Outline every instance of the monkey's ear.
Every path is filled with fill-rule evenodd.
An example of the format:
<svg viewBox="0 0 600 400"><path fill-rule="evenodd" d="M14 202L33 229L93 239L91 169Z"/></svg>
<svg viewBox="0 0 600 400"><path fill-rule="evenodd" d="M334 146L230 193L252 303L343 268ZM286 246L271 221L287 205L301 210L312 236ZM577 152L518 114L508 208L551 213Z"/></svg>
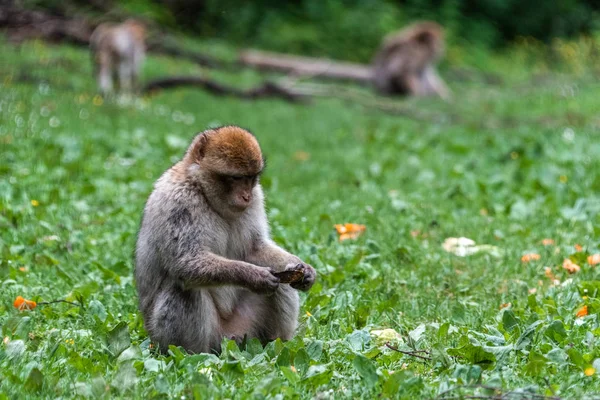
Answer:
<svg viewBox="0 0 600 400"><path fill-rule="evenodd" d="M208 133L204 132L198 135L192 144L191 153L192 158L196 161L200 161L204 158L208 141Z"/></svg>
<svg viewBox="0 0 600 400"><path fill-rule="evenodd" d="M432 36L429 32L425 31L426 32L420 32L417 36L416 38L417 42L421 43L422 44L429 44L432 40Z"/></svg>

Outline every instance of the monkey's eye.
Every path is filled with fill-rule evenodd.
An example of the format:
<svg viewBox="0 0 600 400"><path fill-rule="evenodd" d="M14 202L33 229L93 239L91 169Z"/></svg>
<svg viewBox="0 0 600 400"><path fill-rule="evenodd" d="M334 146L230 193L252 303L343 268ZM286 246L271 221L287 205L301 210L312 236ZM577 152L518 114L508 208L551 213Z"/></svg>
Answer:
<svg viewBox="0 0 600 400"><path fill-rule="evenodd" d="M240 181L244 179L244 177L242 176L230 176L229 179L233 181Z"/></svg>

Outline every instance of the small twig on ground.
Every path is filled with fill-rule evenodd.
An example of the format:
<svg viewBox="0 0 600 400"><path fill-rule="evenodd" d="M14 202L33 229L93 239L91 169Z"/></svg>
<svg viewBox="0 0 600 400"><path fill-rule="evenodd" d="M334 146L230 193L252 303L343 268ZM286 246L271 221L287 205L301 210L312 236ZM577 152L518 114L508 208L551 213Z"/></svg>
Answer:
<svg viewBox="0 0 600 400"><path fill-rule="evenodd" d="M427 350L414 350L410 351L402 350L394 346L393 346L388 342L386 342L385 346L394 351L399 352L403 354L418 358L423 360L430 361L433 359L430 356L431 353ZM427 354L427 356L424 356L420 354Z"/></svg>
<svg viewBox="0 0 600 400"><path fill-rule="evenodd" d="M479 384L473 384L467 385L456 386L440 393L436 398L440 400L478 399L495 400L561 400L561 398L555 395L549 396L540 394L515 391L505 391L503 392L501 388ZM489 395L479 394L474 395L458 394L453 394L451 393L464 389L482 389L495 391L494 393Z"/></svg>
<svg viewBox="0 0 600 400"><path fill-rule="evenodd" d="M80 306L80 304L78 303L73 302L65 300L60 299L58 300L49 301L45 302L40 302L36 304L39 305L48 305L58 303L66 303L75 306Z"/></svg>

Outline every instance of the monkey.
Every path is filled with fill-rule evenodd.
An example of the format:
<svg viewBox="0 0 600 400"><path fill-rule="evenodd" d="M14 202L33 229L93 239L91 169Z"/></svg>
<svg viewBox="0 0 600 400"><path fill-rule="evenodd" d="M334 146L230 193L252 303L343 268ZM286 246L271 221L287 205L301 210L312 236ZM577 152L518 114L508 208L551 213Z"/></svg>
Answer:
<svg viewBox="0 0 600 400"><path fill-rule="evenodd" d="M129 92L137 86L139 72L145 57L145 39L146 31L144 25L137 20L129 19L120 24L113 24L107 23L101 24L95 29L90 38L90 48L98 86L102 94L107 94L113 92L113 77L118 76L119 89L124 92Z"/></svg>
<svg viewBox="0 0 600 400"><path fill-rule="evenodd" d="M438 75L435 68L435 63L444 55L444 29L435 22L425 21L416 23L386 37L372 62L373 76L373 83L378 92L389 95L394 94L420 96L437 95L445 99L449 97L449 91L443 81Z"/></svg>
<svg viewBox="0 0 600 400"><path fill-rule="evenodd" d="M164 352L170 344L180 346L192 353L207 352L219 353L223 338L235 339L240 344L244 339L257 338L264 344L277 338L289 341L296 331L299 308L299 291L308 291L315 282L316 272L314 268L275 244L271 239L264 204L264 195L259 181L265 162L258 141L252 133L237 126L225 126L200 132L193 140L182 159L171 167L157 180L145 206L136 245L135 258L135 276L140 308L149 337ZM292 283L282 283L276 273L301 269L302 278Z"/></svg>

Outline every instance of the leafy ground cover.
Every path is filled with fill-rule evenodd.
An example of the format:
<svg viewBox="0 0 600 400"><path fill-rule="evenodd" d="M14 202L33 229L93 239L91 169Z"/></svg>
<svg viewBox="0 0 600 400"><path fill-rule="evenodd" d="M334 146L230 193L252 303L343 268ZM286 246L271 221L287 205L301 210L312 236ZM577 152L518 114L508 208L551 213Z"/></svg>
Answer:
<svg viewBox="0 0 600 400"><path fill-rule="evenodd" d="M1 41L0 78L0 320L3 342L0 346L0 397L94 397L261 398L265 397L330 398L455 398L504 394L582 398L600 392L599 329L600 284L593 254L599 253L600 127L597 79L587 75L526 74L508 59L499 59L502 82L466 79L451 82L455 97L448 103L432 99L400 101L406 115L394 116L338 100L318 100L304 106L269 100L251 102L214 97L197 90L176 90L141 99L103 99L95 95L88 54L82 49L33 42L17 48ZM304 297L298 335L294 340L261 346L252 341L242 349L227 341L221 355L188 355L174 347L169 356L159 356L151 348L140 319L132 274L132 254L141 211L155 179L181 156L193 134L207 127L229 123L247 126L257 134L270 163L263 182L274 239L315 266L320 275L317 285ZM176 60L151 56L145 67L145 78L170 73L199 73L199 67ZM445 238L463 236L485 247L465 258L443 249ZM333 225L347 222L364 224L367 230L357 239L340 241ZM255 72L211 73L238 85L250 85L260 78ZM12 305L18 295L38 303L34 309L19 311ZM39 304L59 299L73 303Z"/></svg>

